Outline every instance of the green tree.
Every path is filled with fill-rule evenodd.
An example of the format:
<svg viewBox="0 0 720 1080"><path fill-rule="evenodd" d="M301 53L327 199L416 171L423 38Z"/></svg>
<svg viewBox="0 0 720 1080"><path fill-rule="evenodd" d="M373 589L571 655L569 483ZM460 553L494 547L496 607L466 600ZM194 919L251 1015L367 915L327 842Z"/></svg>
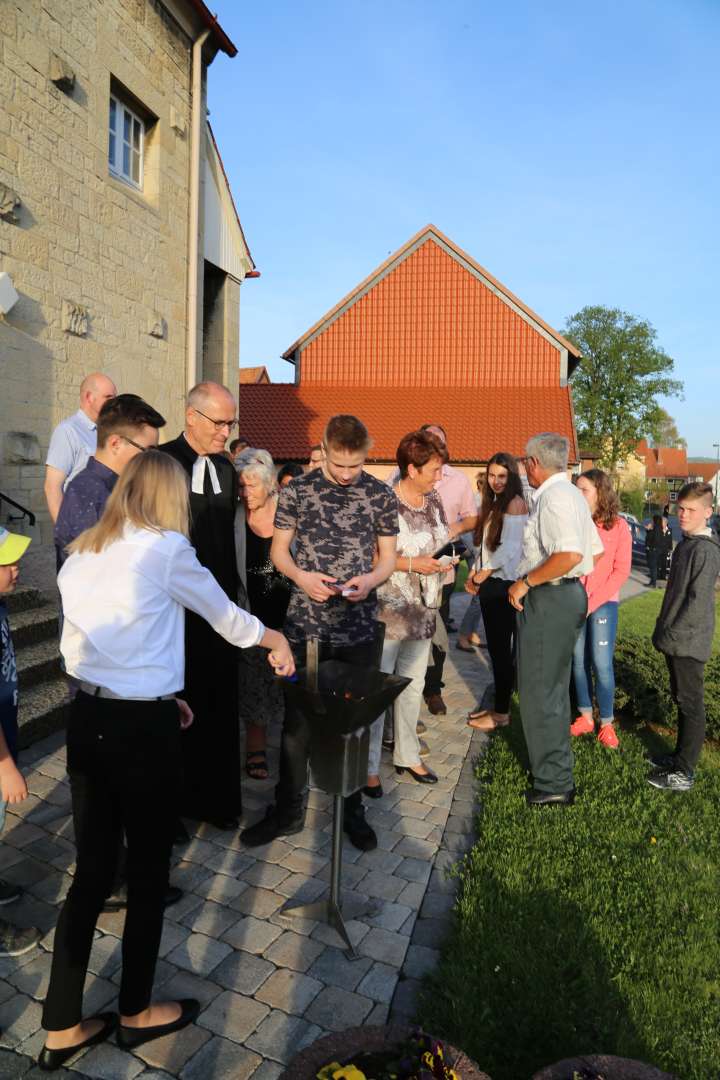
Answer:
<svg viewBox="0 0 720 1080"><path fill-rule="evenodd" d="M601 465L614 474L618 465L643 437L651 437L661 418L661 408L657 401L658 396L682 396L682 383L672 378L674 360L655 344L657 333L648 321L638 319L626 312L598 305L585 307L567 320L564 332L582 354L582 360L573 377L572 388L578 433L581 444L599 452Z"/></svg>
<svg viewBox="0 0 720 1080"><path fill-rule="evenodd" d="M660 408L657 422L652 430L650 444L654 447L670 447L684 449L688 448L686 439L679 434L675 420L666 410Z"/></svg>
<svg viewBox="0 0 720 1080"><path fill-rule="evenodd" d="M639 520L643 520L645 505L645 490L642 481L637 480L629 486L621 488L619 495L621 506L623 510L632 514Z"/></svg>

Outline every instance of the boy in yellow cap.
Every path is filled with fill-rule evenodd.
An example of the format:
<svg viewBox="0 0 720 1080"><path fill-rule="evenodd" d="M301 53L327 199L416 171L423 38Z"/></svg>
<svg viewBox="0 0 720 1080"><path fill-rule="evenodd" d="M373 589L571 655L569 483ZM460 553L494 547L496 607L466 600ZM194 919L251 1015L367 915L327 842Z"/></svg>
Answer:
<svg viewBox="0 0 720 1080"><path fill-rule="evenodd" d="M27 798L28 792L24 777L17 767L18 701L17 665L10 631L7 608L2 597L15 591L19 574L19 561L30 543L30 538L12 533L0 525L0 834L4 825L7 804L16 804ZM0 918L0 956L19 956L33 948L41 936L36 928L23 929L15 927ZM8 904L20 897L22 890L15 886L0 881L0 905Z"/></svg>

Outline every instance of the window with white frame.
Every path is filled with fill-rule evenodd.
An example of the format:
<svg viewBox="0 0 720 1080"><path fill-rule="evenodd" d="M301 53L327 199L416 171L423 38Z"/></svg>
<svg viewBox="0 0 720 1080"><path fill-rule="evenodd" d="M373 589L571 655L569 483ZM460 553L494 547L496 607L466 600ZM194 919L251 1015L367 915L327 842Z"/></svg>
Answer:
<svg viewBox="0 0 720 1080"><path fill-rule="evenodd" d="M145 126L143 120L115 95L111 95L109 106L109 132L108 159L110 172L141 190L143 183L143 159Z"/></svg>

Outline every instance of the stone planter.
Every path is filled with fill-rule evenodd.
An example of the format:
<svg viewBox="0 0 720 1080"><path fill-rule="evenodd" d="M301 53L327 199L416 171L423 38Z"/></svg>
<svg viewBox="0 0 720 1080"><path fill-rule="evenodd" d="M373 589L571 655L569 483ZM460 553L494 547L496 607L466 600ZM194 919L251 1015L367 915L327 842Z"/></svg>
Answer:
<svg viewBox="0 0 720 1080"><path fill-rule="evenodd" d="M293 1058L279 1080L314 1080L318 1071L332 1061L351 1062L354 1056L364 1052L380 1052L403 1043L410 1036L410 1029L400 1025L358 1027L323 1037ZM458 1073L460 1080L491 1080L486 1074L465 1054L443 1041L446 1064Z"/></svg>
<svg viewBox="0 0 720 1080"><path fill-rule="evenodd" d="M640 1062L608 1055L589 1055L565 1060L544 1068L534 1074L532 1080L575 1080L610 1080L680 1080L675 1075L666 1073L655 1067Z"/></svg>

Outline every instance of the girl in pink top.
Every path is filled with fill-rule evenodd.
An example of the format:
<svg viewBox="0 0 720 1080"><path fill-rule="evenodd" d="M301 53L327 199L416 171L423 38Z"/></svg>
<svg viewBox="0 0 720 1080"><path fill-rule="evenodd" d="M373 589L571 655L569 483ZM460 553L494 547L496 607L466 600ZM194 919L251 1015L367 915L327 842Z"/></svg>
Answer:
<svg viewBox="0 0 720 1080"><path fill-rule="evenodd" d="M593 733L593 685L600 715L598 741L607 747L618 748L618 738L613 726L615 685L613 659L618 619L619 590L629 576L631 567L632 543L629 525L619 514L619 501L608 474L598 469L590 469L577 479L577 487L586 499L604 547L604 552L591 573L581 579L588 596L588 613L585 625L580 631L573 656L573 679L580 714L571 726L571 734L576 736Z"/></svg>

